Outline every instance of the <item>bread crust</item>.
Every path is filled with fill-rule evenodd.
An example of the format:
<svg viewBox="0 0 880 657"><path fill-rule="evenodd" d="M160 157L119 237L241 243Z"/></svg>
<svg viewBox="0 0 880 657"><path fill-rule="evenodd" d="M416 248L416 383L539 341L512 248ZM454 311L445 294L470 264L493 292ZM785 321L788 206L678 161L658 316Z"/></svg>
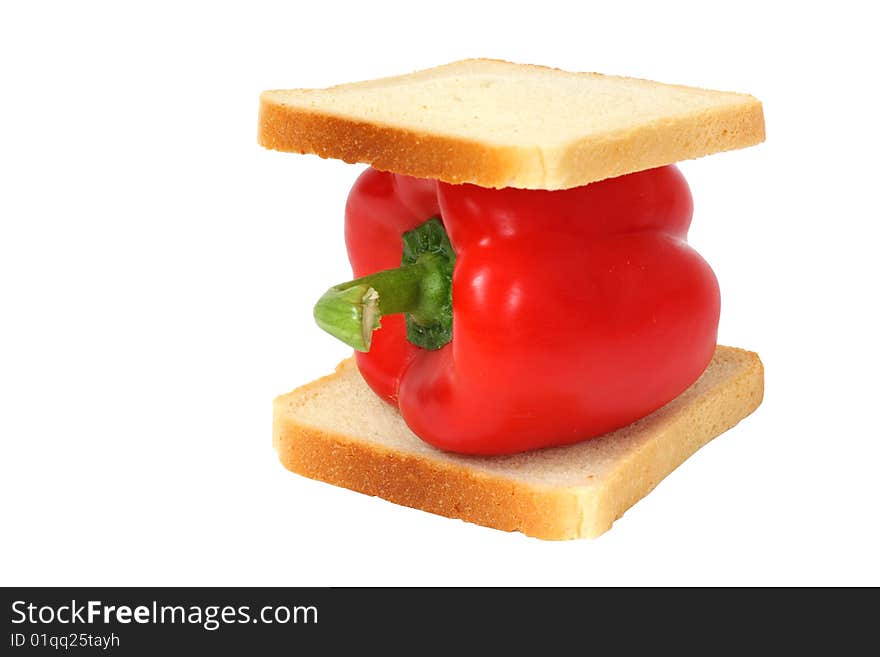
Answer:
<svg viewBox="0 0 880 657"><path fill-rule="evenodd" d="M618 434L636 429L644 436L614 458L613 467L594 482L591 475L578 485L535 484L522 477L522 469L488 472L477 464L496 457L446 457L438 450L403 451L359 435L347 435L305 422L295 411L300 404L317 402L321 388L350 372L352 365L344 363L332 374L275 399L273 443L283 465L293 472L407 506L497 529L520 532L533 537L552 540L596 537L611 527L612 523L704 444L726 431L757 408L763 397L763 367L756 353L720 346L703 377L677 399L628 428L593 440L624 440ZM553 448L560 458L582 459L575 446ZM589 463L573 462L572 467L589 469Z"/></svg>
<svg viewBox="0 0 880 657"><path fill-rule="evenodd" d="M580 138L563 145L527 147L493 143L384 123L380 118L366 120L288 103L277 95L281 92L267 91L260 96L258 143L269 149L339 159L349 163L366 163L377 169L453 183L471 183L490 188L511 187L554 190L573 187L604 179L715 153L754 145L765 140L765 131L762 105L756 98L743 94L730 94L730 103L648 123L636 123L626 128ZM415 80L424 79L436 71L450 67L485 63L545 71L556 70L532 65L516 65L496 60L467 60L405 76ZM390 78L334 87L375 88ZM577 75L606 78L592 72ZM680 85L661 85L683 89Z"/></svg>
<svg viewBox="0 0 880 657"><path fill-rule="evenodd" d="M487 183L505 181L516 168L521 156L516 148L504 148L442 135L420 132L277 104L261 96L258 139L261 146L274 150L318 155L323 158L339 159L348 163L367 163L379 170L395 172L422 178L432 178L454 183L482 181L484 187L502 186Z"/></svg>

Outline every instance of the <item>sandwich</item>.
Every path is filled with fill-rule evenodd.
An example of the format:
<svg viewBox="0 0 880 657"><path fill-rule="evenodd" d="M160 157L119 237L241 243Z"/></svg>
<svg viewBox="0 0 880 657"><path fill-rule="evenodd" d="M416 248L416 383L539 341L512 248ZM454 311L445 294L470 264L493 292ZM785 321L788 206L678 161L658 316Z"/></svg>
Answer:
<svg viewBox="0 0 880 657"><path fill-rule="evenodd" d="M318 326L352 347L355 353L331 374L275 399L273 443L283 466L301 475L441 515L545 539L595 538L702 446L753 412L763 399L763 365L755 352L717 345L720 298L718 282L708 263L686 242L694 208L688 184L674 163L763 142L764 124L761 102L748 95L481 59L463 61L400 76L321 89L268 90L261 95L258 140L266 148L367 164L352 188L345 209L345 238L354 277L327 290L312 311Z"/></svg>

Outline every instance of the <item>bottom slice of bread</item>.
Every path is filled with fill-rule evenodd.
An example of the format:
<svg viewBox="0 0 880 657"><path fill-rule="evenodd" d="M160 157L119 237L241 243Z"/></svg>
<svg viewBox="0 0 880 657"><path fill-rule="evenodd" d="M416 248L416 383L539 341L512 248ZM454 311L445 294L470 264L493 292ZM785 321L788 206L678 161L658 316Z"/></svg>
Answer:
<svg viewBox="0 0 880 657"><path fill-rule="evenodd" d="M624 428L578 444L506 456L478 457L457 455L432 448L414 435L394 408L377 398L362 379L352 358L338 365L336 372L275 399L273 441L283 465L296 473L404 505L502 530L515 531L543 539L566 539L597 536L609 529L615 520L702 446L756 410L763 397L763 366L756 353L719 345L706 371L689 389L657 411Z"/></svg>

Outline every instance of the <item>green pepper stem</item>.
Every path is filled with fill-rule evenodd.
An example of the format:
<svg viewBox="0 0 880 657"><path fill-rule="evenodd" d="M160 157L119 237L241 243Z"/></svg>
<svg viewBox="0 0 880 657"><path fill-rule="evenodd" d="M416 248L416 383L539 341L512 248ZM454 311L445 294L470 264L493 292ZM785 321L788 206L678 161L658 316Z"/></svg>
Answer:
<svg viewBox="0 0 880 657"><path fill-rule="evenodd" d="M442 295L437 293L442 286L442 258L426 252L414 263L376 273L332 287L319 300L314 308L314 319L321 328L358 351L369 352L373 330L380 327L380 320L382 316L407 312L417 323L428 325L436 322L444 310Z"/></svg>

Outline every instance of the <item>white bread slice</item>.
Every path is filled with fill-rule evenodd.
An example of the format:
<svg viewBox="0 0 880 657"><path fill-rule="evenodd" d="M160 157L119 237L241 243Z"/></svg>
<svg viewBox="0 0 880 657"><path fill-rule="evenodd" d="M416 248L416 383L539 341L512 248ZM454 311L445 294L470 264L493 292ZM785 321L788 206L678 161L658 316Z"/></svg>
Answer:
<svg viewBox="0 0 880 657"><path fill-rule="evenodd" d="M484 457L462 456L437 450L417 438L407 427L396 410L378 398L363 381L352 358L340 364L335 373L277 398L274 405L274 445L284 466L300 474L408 506L502 530L516 530L545 540L595 537L609 529L613 522L705 443L730 428L757 408L763 397L763 366L756 353L720 346L704 374L680 396L652 414L620 430L578 444L508 456Z"/></svg>
<svg viewBox="0 0 880 657"><path fill-rule="evenodd" d="M590 73L572 73L545 67L514 64L496 60L470 59L406 75L327 88L266 91L261 95L258 141L267 148L370 164L378 169L454 183L469 182L485 187L561 189L727 150L754 145L764 140L764 123L761 103L752 96Z"/></svg>

